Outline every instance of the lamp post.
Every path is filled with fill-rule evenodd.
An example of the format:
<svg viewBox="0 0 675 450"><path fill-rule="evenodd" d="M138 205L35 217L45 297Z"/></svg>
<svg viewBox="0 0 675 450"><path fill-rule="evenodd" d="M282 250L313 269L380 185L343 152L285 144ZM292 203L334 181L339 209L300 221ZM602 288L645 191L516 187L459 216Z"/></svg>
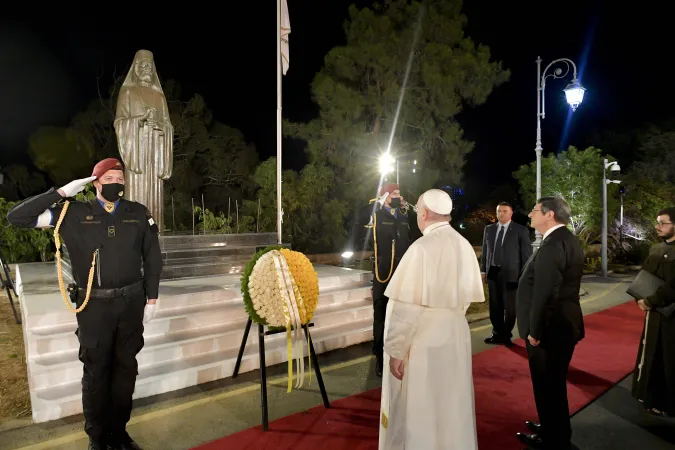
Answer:
<svg viewBox="0 0 675 450"><path fill-rule="evenodd" d="M602 276L607 278L608 272L608 255L607 257L608 249L607 237L608 231L607 194L607 186L611 183L620 184L620 180L611 180L607 179L607 168L614 174L618 174L621 169L617 161L610 162L606 159L603 160L603 178L602 189L603 187L602 196L603 205L602 228L602 246L601 250L602 264Z"/></svg>
<svg viewBox="0 0 675 450"><path fill-rule="evenodd" d="M541 128L541 119L545 119L545 96L546 78L551 77L554 79L560 79L566 77L572 67L573 77L572 81L564 90L568 104L571 106L574 112L583 100L585 90L577 80L577 69L575 64L572 60L565 58L557 59L553 61L541 73L541 64L542 60L539 56L536 61L537 65L537 123L536 146L535 150L536 154L536 199L541 198L541 159L542 155ZM559 67L549 74L546 73L553 65L559 63L564 64L566 70L563 72L563 68ZM541 243L542 236L537 230L534 246L538 248Z"/></svg>

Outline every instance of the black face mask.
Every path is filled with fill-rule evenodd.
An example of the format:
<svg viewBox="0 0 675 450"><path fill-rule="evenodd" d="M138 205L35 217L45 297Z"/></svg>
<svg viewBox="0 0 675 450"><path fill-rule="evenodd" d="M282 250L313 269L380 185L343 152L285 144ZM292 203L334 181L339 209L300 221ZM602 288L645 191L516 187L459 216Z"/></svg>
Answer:
<svg viewBox="0 0 675 450"><path fill-rule="evenodd" d="M110 202L115 202L123 196L124 192L124 184L116 183L109 184L101 184L101 194L104 199Z"/></svg>
<svg viewBox="0 0 675 450"><path fill-rule="evenodd" d="M400 198L392 198L390 204L391 208L396 208L400 207L401 203L401 202Z"/></svg>

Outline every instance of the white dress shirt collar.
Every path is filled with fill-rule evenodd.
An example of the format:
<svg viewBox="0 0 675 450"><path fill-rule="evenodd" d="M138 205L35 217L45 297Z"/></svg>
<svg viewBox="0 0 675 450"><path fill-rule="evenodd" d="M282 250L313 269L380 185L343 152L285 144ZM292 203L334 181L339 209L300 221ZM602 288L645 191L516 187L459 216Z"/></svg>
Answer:
<svg viewBox="0 0 675 450"><path fill-rule="evenodd" d="M547 230L543 237L543 239L545 239L555 230L564 226L563 224L558 224L554 226Z"/></svg>

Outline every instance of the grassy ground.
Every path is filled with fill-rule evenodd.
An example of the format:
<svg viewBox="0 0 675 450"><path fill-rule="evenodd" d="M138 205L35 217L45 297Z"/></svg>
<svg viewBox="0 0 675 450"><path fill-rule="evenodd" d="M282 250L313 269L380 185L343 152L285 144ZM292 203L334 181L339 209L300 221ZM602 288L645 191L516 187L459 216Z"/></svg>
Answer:
<svg viewBox="0 0 675 450"><path fill-rule="evenodd" d="M0 298L0 424L15 419L31 417L31 409L27 378L24 344L21 325L15 323L14 318L10 304L4 291ZM15 305L18 307L15 299Z"/></svg>

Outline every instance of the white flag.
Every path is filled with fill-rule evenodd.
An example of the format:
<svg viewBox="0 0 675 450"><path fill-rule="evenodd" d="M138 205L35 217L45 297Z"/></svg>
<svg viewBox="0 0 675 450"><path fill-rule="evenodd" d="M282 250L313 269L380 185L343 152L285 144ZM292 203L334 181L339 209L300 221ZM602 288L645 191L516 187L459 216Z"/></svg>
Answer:
<svg viewBox="0 0 675 450"><path fill-rule="evenodd" d="M281 3L280 31L281 41L282 72L285 76L289 67L289 63L290 59L289 54L289 35L291 31L288 9L286 0L279 0Z"/></svg>

